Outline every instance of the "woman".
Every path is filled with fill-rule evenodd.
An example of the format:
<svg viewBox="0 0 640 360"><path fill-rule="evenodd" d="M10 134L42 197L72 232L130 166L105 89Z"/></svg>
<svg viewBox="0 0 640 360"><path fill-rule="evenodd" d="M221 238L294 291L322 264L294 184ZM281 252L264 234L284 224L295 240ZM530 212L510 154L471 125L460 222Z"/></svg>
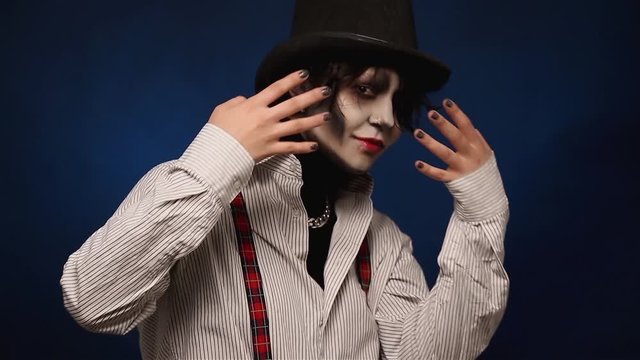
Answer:
<svg viewBox="0 0 640 360"><path fill-rule="evenodd" d="M256 76L257 94L249 98L236 97L216 107L209 120L180 159L163 163L150 170L138 183L110 219L68 259L61 282L68 310L82 326L98 332L125 333L138 326L144 359L239 358L474 358L486 347L501 318L506 303L508 280L502 264L504 235L508 216L508 203L491 148L456 104L446 99L443 107L453 123L432 109L427 116L453 145L453 150L416 128L414 137L449 166L442 170L417 160L417 171L446 184L456 201L439 259L441 271L435 285L430 291L412 251L411 241L389 218L373 209L370 197L373 183L366 171L403 132L412 129L424 92L441 88L450 73L442 63L416 50L410 1L297 1L292 38L276 47L263 61Z"/></svg>

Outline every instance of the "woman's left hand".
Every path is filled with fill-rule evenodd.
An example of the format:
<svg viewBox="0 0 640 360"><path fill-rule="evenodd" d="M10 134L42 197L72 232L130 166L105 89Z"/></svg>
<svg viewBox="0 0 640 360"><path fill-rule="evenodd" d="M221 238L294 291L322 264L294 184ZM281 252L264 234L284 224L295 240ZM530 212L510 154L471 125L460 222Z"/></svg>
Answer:
<svg viewBox="0 0 640 360"><path fill-rule="evenodd" d="M449 166L446 170L435 167L422 161L416 161L415 167L423 174L437 181L448 182L458 179L481 167L491 156L493 151L482 135L474 126L471 121L454 102L449 99L444 99L443 104L447 114L453 121L453 124L435 110L429 111L427 115L431 122L446 138L454 147L455 151L444 145L420 129L415 130L414 135L419 142Z"/></svg>

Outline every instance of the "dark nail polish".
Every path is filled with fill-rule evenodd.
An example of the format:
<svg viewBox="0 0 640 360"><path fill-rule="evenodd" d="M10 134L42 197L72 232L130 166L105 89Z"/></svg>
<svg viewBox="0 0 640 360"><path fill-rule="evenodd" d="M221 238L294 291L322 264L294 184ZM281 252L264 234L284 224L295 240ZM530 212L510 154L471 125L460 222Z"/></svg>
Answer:
<svg viewBox="0 0 640 360"><path fill-rule="evenodd" d="M416 137L420 139L424 138L424 132L420 130L418 132L417 130Z"/></svg>
<svg viewBox="0 0 640 360"><path fill-rule="evenodd" d="M432 120L436 120L439 119L439 114L437 112L433 111L430 116L430 117Z"/></svg>
<svg viewBox="0 0 640 360"><path fill-rule="evenodd" d="M311 150L314 151L318 150L318 144L316 143L317 144L312 144L311 146Z"/></svg>
<svg viewBox="0 0 640 360"><path fill-rule="evenodd" d="M422 169L423 168L423 164L420 162L418 162L416 166L418 169Z"/></svg>
<svg viewBox="0 0 640 360"><path fill-rule="evenodd" d="M445 100L445 104L448 108L452 108L453 106L453 101L449 99L447 99Z"/></svg>
<svg viewBox="0 0 640 360"><path fill-rule="evenodd" d="M298 73L300 77L300 78L304 79L308 78L309 75L309 71L307 70L302 70Z"/></svg>
<svg viewBox="0 0 640 360"><path fill-rule="evenodd" d="M329 113L325 113L323 116L324 121L329 121L331 118L331 114Z"/></svg>
<svg viewBox="0 0 640 360"><path fill-rule="evenodd" d="M321 90L321 94L326 97L328 97L331 93L332 91L330 87L327 86L325 87Z"/></svg>

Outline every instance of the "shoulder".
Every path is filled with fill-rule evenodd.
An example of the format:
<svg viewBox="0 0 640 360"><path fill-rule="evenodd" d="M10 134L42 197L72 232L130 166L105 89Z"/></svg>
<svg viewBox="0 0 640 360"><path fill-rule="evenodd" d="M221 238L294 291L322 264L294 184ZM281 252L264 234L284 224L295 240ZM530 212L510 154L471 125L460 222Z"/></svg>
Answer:
<svg viewBox="0 0 640 360"><path fill-rule="evenodd" d="M374 208L372 219L369 231L369 235L372 248L376 248L385 253L395 253L400 251L403 247L407 247L411 248L411 240L409 236L402 231L393 219L392 219L386 214Z"/></svg>
<svg viewBox="0 0 640 360"><path fill-rule="evenodd" d="M400 229L394 221L386 214L374 208L371 222L370 231L378 233L382 232L393 233L401 233Z"/></svg>

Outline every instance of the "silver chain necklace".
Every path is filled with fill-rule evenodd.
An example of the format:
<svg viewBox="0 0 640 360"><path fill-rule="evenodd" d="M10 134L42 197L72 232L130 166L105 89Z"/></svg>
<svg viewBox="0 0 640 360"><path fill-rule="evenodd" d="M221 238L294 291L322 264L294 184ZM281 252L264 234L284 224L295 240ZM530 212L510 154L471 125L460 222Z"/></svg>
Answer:
<svg viewBox="0 0 640 360"><path fill-rule="evenodd" d="M331 213L328 199L326 199L325 203L325 207L322 214L319 217L313 218L310 217L308 220L308 226L313 229L320 228L324 226L328 221L330 217Z"/></svg>

